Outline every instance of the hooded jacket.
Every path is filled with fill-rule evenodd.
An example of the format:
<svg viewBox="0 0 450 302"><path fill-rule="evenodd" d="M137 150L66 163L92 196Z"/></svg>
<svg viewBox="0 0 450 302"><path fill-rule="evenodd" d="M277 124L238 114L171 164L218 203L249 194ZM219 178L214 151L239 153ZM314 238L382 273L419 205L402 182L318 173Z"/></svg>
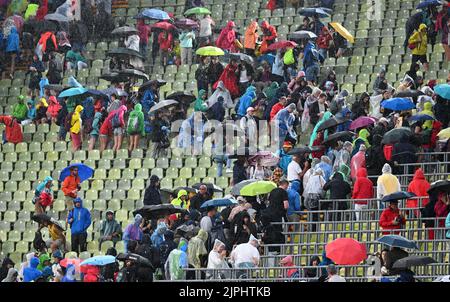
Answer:
<svg viewBox="0 0 450 302"><path fill-rule="evenodd" d="M366 146L366 150L367 149L371 146L368 140L368 138L370 134L368 130L366 129L361 129L358 134L358 136L353 142L353 147L352 156L354 156L359 150L360 145L363 144Z"/></svg>
<svg viewBox="0 0 450 302"><path fill-rule="evenodd" d="M34 281L42 275L42 272L37 269L37 268L39 264L39 258L35 257L34 257L30 260L30 266L24 269L23 276L24 274L24 282L30 282Z"/></svg>
<svg viewBox="0 0 450 302"><path fill-rule="evenodd" d="M116 110L110 112L108 116L105 120L100 128L100 135L108 135L112 134L113 130L114 130L112 126L112 119L114 118L115 114L119 114L120 126L121 128L125 127L124 115L127 110L127 106L122 105Z"/></svg>
<svg viewBox="0 0 450 302"><path fill-rule="evenodd" d="M164 241L164 235L167 230L167 226L164 222L160 222L157 226L156 230L153 233L151 237L151 241L153 245L154 246L158 248L160 247L160 246Z"/></svg>
<svg viewBox="0 0 450 302"><path fill-rule="evenodd" d="M246 30L244 40L244 48L249 49L255 49L257 40L258 40L258 36L259 36L257 32L258 28L259 27L257 22L256 21L252 21Z"/></svg>
<svg viewBox="0 0 450 302"><path fill-rule="evenodd" d="M7 38L7 41L6 52L12 52L19 53L20 51L19 43L20 43L19 39L19 35L15 26L11 28L11 31Z"/></svg>
<svg viewBox="0 0 450 302"><path fill-rule="evenodd" d="M137 214L134 219L134 222L126 227L124 232L123 235L123 239L125 243L125 248L127 247L128 241L132 240L136 241L140 241L142 239L143 233L140 227L140 225L143 219L141 215Z"/></svg>
<svg viewBox="0 0 450 302"><path fill-rule="evenodd" d="M188 254L188 260L189 264L193 266L195 268L201 268L201 257L204 256L208 255L208 251L206 250L205 243L208 239L208 234L205 230L201 229L200 229L197 236L193 237L189 242L187 254Z"/></svg>
<svg viewBox="0 0 450 302"><path fill-rule="evenodd" d="M426 32L427 26L423 23L419 25L419 30L414 31L414 32L411 36L408 41L409 44L416 44L416 47L412 50L412 54L415 55L426 55L427 51L427 30Z"/></svg>
<svg viewBox="0 0 450 302"><path fill-rule="evenodd" d="M77 105L73 114L72 115L70 132L75 134L79 134L81 130L82 121L81 118L81 112L83 111L83 107L81 105Z"/></svg>
<svg viewBox="0 0 450 302"><path fill-rule="evenodd" d="M79 234L84 234L91 224L91 215L89 211L85 208L83 208L82 200L80 198L76 198L74 201L80 202L81 206L78 208L79 207L74 207L69 213L68 217L67 218L68 221L73 218L73 222L70 223L71 231L72 235Z"/></svg>
<svg viewBox="0 0 450 302"><path fill-rule="evenodd" d="M232 108L234 105L229 91L227 90L222 81L218 81L217 88L212 95L208 98L207 103L209 107L212 107L219 99L221 96L223 99L223 103L226 107L227 108Z"/></svg>
<svg viewBox="0 0 450 302"><path fill-rule="evenodd" d="M350 167L351 165L351 177L353 180L356 179L357 175L356 176L357 171L361 168L366 168L366 158L365 151L359 151L352 157Z"/></svg>
<svg viewBox="0 0 450 302"><path fill-rule="evenodd" d="M144 136L145 134L144 114L142 111L142 105L140 104L136 104L133 111L131 111L128 119L127 132L129 135L138 134ZM134 120L135 122L137 118L137 125L134 125Z"/></svg>
<svg viewBox="0 0 450 302"><path fill-rule="evenodd" d="M101 126L100 124L102 117L102 113L100 112L95 112L94 118L92 122L92 129L90 133L90 135L97 136L99 135L100 127Z"/></svg>
<svg viewBox="0 0 450 302"><path fill-rule="evenodd" d="M182 280L186 279L186 272L182 269L188 267L188 258L187 254L188 246L188 242L183 238L179 242L178 248L171 251L168 257L166 264L166 279L171 280Z"/></svg>
<svg viewBox="0 0 450 302"><path fill-rule="evenodd" d="M45 19L43 18L47 15L48 11L48 0L42 0L40 5L36 13L36 15L35 19L39 21L41 21Z"/></svg>
<svg viewBox="0 0 450 302"><path fill-rule="evenodd" d="M227 27L223 28L219 36L216 41L216 46L222 49L232 51L235 49L234 42L236 39L236 34L233 28L236 24L232 21L229 21L226 26Z"/></svg>
<svg viewBox="0 0 450 302"><path fill-rule="evenodd" d="M394 225L393 222L400 214L400 210L394 210L390 207L386 207L388 208L384 209L380 217L379 223L381 228L384 230L394 230L403 228L406 222L406 220L404 217L401 219L401 223ZM391 232L382 232L383 235L387 235L391 233ZM393 232L395 234L399 234L399 232Z"/></svg>
<svg viewBox="0 0 450 302"><path fill-rule="evenodd" d="M19 143L23 141L23 137L21 125L14 119L10 116L4 115L0 115L0 123L2 123L6 126L5 131L6 137L6 141L15 144Z"/></svg>
<svg viewBox="0 0 450 302"><path fill-rule="evenodd" d="M287 274L286 277L289 278L293 277L294 274L298 273L298 269L295 268L295 265L293 261L292 256L288 255L281 260L280 263L283 267L292 267L292 268L287 270Z"/></svg>
<svg viewBox="0 0 450 302"><path fill-rule="evenodd" d="M50 115L52 118L56 118L58 115L59 111L62 107L58 101L57 100L55 96L50 96L49 99L49 107L48 105L47 111Z"/></svg>
<svg viewBox="0 0 450 302"><path fill-rule="evenodd" d="M263 21L261 24L261 29L263 33L263 35L261 47L262 52L264 52L267 48L268 46L274 42L278 35L277 36L277 32L274 26L270 25L267 21Z"/></svg>
<svg viewBox="0 0 450 302"><path fill-rule="evenodd" d="M319 63L318 59L319 54L318 53L315 45L312 41L308 41L308 42L305 47L304 52L303 62L303 66L305 70L310 67L318 64Z"/></svg>
<svg viewBox="0 0 450 302"><path fill-rule="evenodd" d="M23 99L18 101L18 103L14 105L12 116L21 121L25 120L27 117L28 109L27 105L23 102Z"/></svg>
<svg viewBox="0 0 450 302"><path fill-rule="evenodd" d="M352 197L352 199L371 199L374 197L373 194L373 184L367 176L367 170L364 168L360 168L357 170L356 177L356 181L354 185ZM355 204L367 204L367 202L365 201L355 201Z"/></svg>
<svg viewBox="0 0 450 302"><path fill-rule="evenodd" d="M385 164L382 169L382 175L378 177L377 184L377 199L380 199L387 195L391 194L395 192L401 191L401 187L400 183L398 179L395 175L392 174L392 169L389 164Z"/></svg>
<svg viewBox="0 0 450 302"><path fill-rule="evenodd" d="M178 193L177 198L172 200L171 203L172 205L184 208L184 209L188 209L189 207L189 201L182 201L181 198L183 196L188 196L188 194L186 190L180 190Z"/></svg>
<svg viewBox="0 0 450 302"><path fill-rule="evenodd" d="M425 176L422 169L420 168L418 169L417 169L414 175L413 180L409 183L407 191L413 193L418 197L424 197L424 196L428 197L428 193L427 192L430 187L430 183L425 179ZM417 208L418 206L418 200L416 199L408 199L406 203L406 207L411 208ZM424 207L428 204L429 200L428 198L424 198L423 200L422 198L422 203L419 207Z"/></svg>
<svg viewBox="0 0 450 302"><path fill-rule="evenodd" d="M332 177L330 181L329 181L324 185L323 190L326 191L330 190L330 199L347 199L349 194L351 193L351 188L349 184L349 183L344 180L344 176L339 172L336 172Z"/></svg>
<svg viewBox="0 0 450 302"><path fill-rule="evenodd" d="M239 103L239 107L237 111L238 115L243 116L245 116L248 108L251 107L253 101L256 97L256 88L253 86L249 86L244 94L240 99Z"/></svg>
<svg viewBox="0 0 450 302"><path fill-rule="evenodd" d="M287 214L288 216L294 214L294 212L297 212L301 210L301 197L299 193L301 183L298 181L292 181L288 189L287 188L289 206L287 210Z"/></svg>
<svg viewBox="0 0 450 302"><path fill-rule="evenodd" d="M208 110L208 106L205 102L203 98L203 96L205 96L207 94L205 90L201 89L202 90L199 90L197 99L196 100L194 106L194 110L204 112Z"/></svg>
<svg viewBox="0 0 450 302"><path fill-rule="evenodd" d="M156 186L156 182L160 180L159 179L156 175L152 175L150 178L150 185L146 188L143 201L144 205L157 205L162 203L159 189Z"/></svg>

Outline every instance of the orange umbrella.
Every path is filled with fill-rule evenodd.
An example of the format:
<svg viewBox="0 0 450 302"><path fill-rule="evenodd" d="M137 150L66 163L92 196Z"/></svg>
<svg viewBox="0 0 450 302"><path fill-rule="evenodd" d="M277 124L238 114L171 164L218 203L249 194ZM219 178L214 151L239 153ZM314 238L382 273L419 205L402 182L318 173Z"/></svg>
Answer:
<svg viewBox="0 0 450 302"><path fill-rule="evenodd" d="M351 43L353 44L354 42L354 38L352 34L344 27L340 23L336 22L330 22L329 24L343 37Z"/></svg>

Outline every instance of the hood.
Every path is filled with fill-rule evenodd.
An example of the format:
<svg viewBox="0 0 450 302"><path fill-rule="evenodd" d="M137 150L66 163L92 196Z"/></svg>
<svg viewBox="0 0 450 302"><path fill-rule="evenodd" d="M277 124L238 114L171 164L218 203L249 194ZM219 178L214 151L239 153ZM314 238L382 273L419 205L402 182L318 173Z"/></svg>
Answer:
<svg viewBox="0 0 450 302"><path fill-rule="evenodd" d="M144 234L141 240L141 244L144 245L150 245L151 243L151 236L148 234Z"/></svg>
<svg viewBox="0 0 450 302"><path fill-rule="evenodd" d="M269 23L267 21L263 21L261 24L261 28L266 29L270 28L269 27Z"/></svg>
<svg viewBox="0 0 450 302"><path fill-rule="evenodd" d="M177 198L179 199L183 196L188 196L188 192L185 190L180 190L178 193Z"/></svg>
<svg viewBox="0 0 450 302"><path fill-rule="evenodd" d="M257 29L258 27L258 23L256 21L252 21L247 30L250 32L254 33Z"/></svg>
<svg viewBox="0 0 450 302"><path fill-rule="evenodd" d="M336 172L335 174L334 172L333 179L334 180L339 180L344 181L344 175L340 172Z"/></svg>
<svg viewBox="0 0 450 302"><path fill-rule="evenodd" d="M366 140L367 140L367 139L369 136L370 135L368 130L366 129L361 129L359 132L358 137L363 139Z"/></svg>
<svg viewBox="0 0 450 302"><path fill-rule="evenodd" d="M56 98L55 96L50 96L49 99L49 104L52 105L59 105L59 103Z"/></svg>
<svg viewBox="0 0 450 302"><path fill-rule="evenodd" d="M214 244L213 250L214 249L216 251L221 247L223 246L224 249L226 247L224 243L218 239L215 239Z"/></svg>
<svg viewBox="0 0 450 302"><path fill-rule="evenodd" d="M392 169L390 165L388 163L384 164L384 165L382 169L382 173L385 174L389 173L390 174L392 173Z"/></svg>
<svg viewBox="0 0 450 302"><path fill-rule="evenodd" d="M156 233L159 235L164 235L167 230L167 226L164 222L160 222L157 226Z"/></svg>
<svg viewBox="0 0 450 302"><path fill-rule="evenodd" d="M419 30L420 31L421 31L428 28L427 27L426 25L422 23L421 25L420 23Z"/></svg>
<svg viewBox="0 0 450 302"><path fill-rule="evenodd" d="M309 265L312 266L314 261L317 261L319 264L321 261L321 260L319 256L313 256L310 260L310 261Z"/></svg>
<svg viewBox="0 0 450 302"><path fill-rule="evenodd" d="M269 87L272 89L275 89L279 87L279 86L278 82L272 82Z"/></svg>
<svg viewBox="0 0 450 302"><path fill-rule="evenodd" d="M208 234L205 230L201 229L200 229L196 237L200 239L204 242L206 242L208 238Z"/></svg>
<svg viewBox="0 0 450 302"><path fill-rule="evenodd" d="M26 260L28 263L28 265L33 257L34 257L35 253L34 252L32 253L28 253L26 256Z"/></svg>
<svg viewBox="0 0 450 302"><path fill-rule="evenodd" d="M137 103L134 107L134 111L137 112L142 112L142 105L138 103L138 105Z"/></svg>
<svg viewBox="0 0 450 302"><path fill-rule="evenodd" d="M234 21L229 21L227 24L227 29L231 30L234 26L235 28L235 25Z"/></svg>
<svg viewBox="0 0 450 302"><path fill-rule="evenodd" d="M432 109L432 103L430 102L426 102L424 105L424 110L431 111Z"/></svg>
<svg viewBox="0 0 450 302"><path fill-rule="evenodd" d="M294 266L293 260L291 255L287 255L289 256L284 257L280 262L281 265L285 267Z"/></svg>
<svg viewBox="0 0 450 302"><path fill-rule="evenodd" d="M425 176L423 170L420 168L416 170L414 174L414 178L413 179L415 180L419 179L424 180L425 178Z"/></svg>
<svg viewBox="0 0 450 302"><path fill-rule="evenodd" d="M51 259L51 257L46 253L41 255L40 254L39 260L41 265L44 265L42 264L46 261L50 261Z"/></svg>
<svg viewBox="0 0 450 302"><path fill-rule="evenodd" d="M13 26L12 28L11 26L10 33L11 34L16 34L17 36L18 32L15 26Z"/></svg>
<svg viewBox="0 0 450 302"><path fill-rule="evenodd" d="M178 245L178 249L184 252L187 252L188 246L188 241L187 243L186 239L182 238L181 239Z"/></svg>
<svg viewBox="0 0 450 302"><path fill-rule="evenodd" d="M365 99L366 98L370 98L370 95L366 92L362 93L362 94L360 98L361 101Z"/></svg>
<svg viewBox="0 0 450 302"><path fill-rule="evenodd" d="M80 105L77 105L75 109L75 112L80 113L81 113L81 110L82 112L84 108Z"/></svg>
<svg viewBox="0 0 450 302"><path fill-rule="evenodd" d="M83 200L80 198L78 197L74 199L73 202L74 204L78 202L80 203L80 208L84 207L83 206Z"/></svg>
<svg viewBox="0 0 450 302"><path fill-rule="evenodd" d="M291 181L290 188L291 189L295 191L298 192L300 188L300 182L298 181L293 181L292 183Z"/></svg>
<svg viewBox="0 0 450 302"><path fill-rule="evenodd" d="M367 178L368 175L367 170L366 168L359 168L357 171L357 177L360 178Z"/></svg>
<svg viewBox="0 0 450 302"><path fill-rule="evenodd" d="M43 182L43 183L47 184L49 182L53 182L53 178L51 176L47 176L47 178L46 176Z"/></svg>
<svg viewBox="0 0 450 302"><path fill-rule="evenodd" d="M36 269L39 264L40 260L39 262L39 258L35 257L33 257L32 259L31 257L30 263L30 267Z"/></svg>
<svg viewBox="0 0 450 302"><path fill-rule="evenodd" d="M152 175L150 178L150 184L151 184L155 185L154 184L159 181L159 177L155 175Z"/></svg>
<svg viewBox="0 0 450 302"><path fill-rule="evenodd" d="M134 219L134 224L138 225L142 222L143 218L140 214L137 214Z"/></svg>
<svg viewBox="0 0 450 302"><path fill-rule="evenodd" d="M108 249L106 253L106 255L117 256L117 252L115 248L111 247L109 248Z"/></svg>
<svg viewBox="0 0 450 302"><path fill-rule="evenodd" d="M224 81L219 81L217 87L219 89L224 91L225 89L226 91L226 88L223 82Z"/></svg>
<svg viewBox="0 0 450 302"><path fill-rule="evenodd" d="M206 91L202 89L200 89L198 93L198 95L197 99L202 99L202 98L206 93Z"/></svg>

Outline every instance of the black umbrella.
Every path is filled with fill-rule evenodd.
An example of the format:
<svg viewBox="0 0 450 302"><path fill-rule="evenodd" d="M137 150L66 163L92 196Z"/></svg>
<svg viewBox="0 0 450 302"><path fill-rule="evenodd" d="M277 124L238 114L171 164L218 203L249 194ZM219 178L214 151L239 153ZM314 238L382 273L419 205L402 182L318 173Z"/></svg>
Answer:
<svg viewBox="0 0 450 302"><path fill-rule="evenodd" d="M111 33L111 34L119 36L126 36L136 34L138 33L138 30L136 28L129 26L124 26L114 29Z"/></svg>
<svg viewBox="0 0 450 302"><path fill-rule="evenodd" d="M318 127L317 132L319 132L336 126L344 123L348 121L346 120L339 120L333 117L325 121Z"/></svg>
<svg viewBox="0 0 450 302"><path fill-rule="evenodd" d="M382 141L382 144L393 144L398 142L403 139L409 139L413 134L410 128L402 127L400 128L396 128L391 130L384 134Z"/></svg>
<svg viewBox="0 0 450 302"><path fill-rule="evenodd" d="M215 192L223 192L223 190L219 187L214 184L210 183L197 183L193 185L192 188L197 189L199 189L201 185L205 185L209 191L210 190L211 190Z"/></svg>
<svg viewBox="0 0 450 302"><path fill-rule="evenodd" d="M157 79L153 79L155 80L151 80L144 83L140 86L139 91L144 90L150 87L151 85L156 84L158 88L165 85L167 82L163 80Z"/></svg>
<svg viewBox="0 0 450 302"><path fill-rule="evenodd" d="M306 146L298 148L294 148L288 152L288 155L298 155L315 152L319 151L325 148L324 146L314 146L312 147Z"/></svg>
<svg viewBox="0 0 450 302"><path fill-rule="evenodd" d="M184 208L176 207L171 204L162 204L160 205L152 205L144 206L143 208L133 211L133 215L139 214L143 217L149 220L154 219L160 218L173 214L187 212Z"/></svg>
<svg viewBox="0 0 450 302"><path fill-rule="evenodd" d="M422 266L433 263L437 263L436 262L433 258L426 256L412 255L398 260L394 262L393 267L393 268L398 269L406 269L415 266Z"/></svg>
<svg viewBox="0 0 450 302"><path fill-rule="evenodd" d="M245 180L240 182L232 187L231 191L230 193L235 196L241 195L240 194L240 190L245 186L251 183L258 181L258 179L248 179L250 180Z"/></svg>
<svg viewBox="0 0 450 302"><path fill-rule="evenodd" d="M65 230L63 226L61 226L59 222L52 217L46 214L36 214L32 216L32 220L40 224L46 222L49 224L53 224L57 226L59 228L64 231Z"/></svg>
<svg viewBox="0 0 450 302"><path fill-rule="evenodd" d="M237 150L234 154L229 154L228 157L230 159L235 159L242 156L247 157L254 155L255 155L255 153L259 151L257 148L242 147L238 149Z"/></svg>
<svg viewBox="0 0 450 302"><path fill-rule="evenodd" d="M394 95L394 97L405 98L410 97L414 98L425 94L422 91L418 90L407 90L405 91L399 92Z"/></svg>
<svg viewBox="0 0 450 302"><path fill-rule="evenodd" d="M63 90L67 88L70 88L63 85L53 84L49 84L44 86L44 89L53 90L58 92Z"/></svg>
<svg viewBox="0 0 450 302"><path fill-rule="evenodd" d="M144 59L144 58L141 53L132 49L124 48L116 48L116 49L109 51L108 54L110 56L128 56L126 57L132 56Z"/></svg>
<svg viewBox="0 0 450 302"><path fill-rule="evenodd" d="M149 76L145 73L139 70L133 69L124 69L120 71L119 72L119 76L126 77L131 77L140 78L146 80L150 79L149 78Z"/></svg>
<svg viewBox="0 0 450 302"><path fill-rule="evenodd" d="M381 199L382 202L386 202L397 201L402 199L406 199L411 198L416 196L416 194L408 192L403 191L399 191L385 196Z"/></svg>
<svg viewBox="0 0 450 302"><path fill-rule="evenodd" d="M101 91L93 89L89 89L87 92L87 94L95 97L100 98L108 99L108 95Z"/></svg>
<svg viewBox="0 0 450 302"><path fill-rule="evenodd" d="M339 141L352 141L352 137L353 137L355 133L348 131L344 131L340 132L334 133L328 136L322 143L325 145L331 144L331 143Z"/></svg>
<svg viewBox="0 0 450 302"><path fill-rule="evenodd" d="M178 91L171 94L165 97L168 99L173 99L178 101L182 103L186 103L189 104L195 101L196 97L191 93L187 92Z"/></svg>
<svg viewBox="0 0 450 302"><path fill-rule="evenodd" d="M439 180L437 181L432 183L430 187L427 192L430 194L431 193L436 191L439 192L443 192L450 193L450 181L448 180Z"/></svg>
<svg viewBox="0 0 450 302"><path fill-rule="evenodd" d="M120 261L132 261L137 263L138 265L145 266L153 268L153 266L151 262L146 258L137 254L131 253L119 253L116 257L117 260Z"/></svg>
<svg viewBox="0 0 450 302"><path fill-rule="evenodd" d="M254 61L252 57L243 53L230 53L230 58L239 60L244 61L250 64L252 64Z"/></svg>
<svg viewBox="0 0 450 302"><path fill-rule="evenodd" d="M104 74L100 76L100 78L111 82L116 83L128 80L125 77L121 75L117 72L112 72L110 73Z"/></svg>

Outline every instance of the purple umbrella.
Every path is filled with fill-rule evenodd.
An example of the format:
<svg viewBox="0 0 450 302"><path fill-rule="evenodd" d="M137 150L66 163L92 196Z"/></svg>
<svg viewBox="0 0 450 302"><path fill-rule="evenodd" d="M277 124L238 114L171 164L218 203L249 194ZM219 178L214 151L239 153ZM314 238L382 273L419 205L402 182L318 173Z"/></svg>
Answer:
<svg viewBox="0 0 450 302"><path fill-rule="evenodd" d="M354 130L360 128L362 128L375 123L376 121L376 119L372 117L362 116L352 122L349 128L350 130Z"/></svg>
<svg viewBox="0 0 450 302"><path fill-rule="evenodd" d="M186 18L182 18L175 20L175 25L179 27L188 28L198 28L199 26L199 25L196 21Z"/></svg>

